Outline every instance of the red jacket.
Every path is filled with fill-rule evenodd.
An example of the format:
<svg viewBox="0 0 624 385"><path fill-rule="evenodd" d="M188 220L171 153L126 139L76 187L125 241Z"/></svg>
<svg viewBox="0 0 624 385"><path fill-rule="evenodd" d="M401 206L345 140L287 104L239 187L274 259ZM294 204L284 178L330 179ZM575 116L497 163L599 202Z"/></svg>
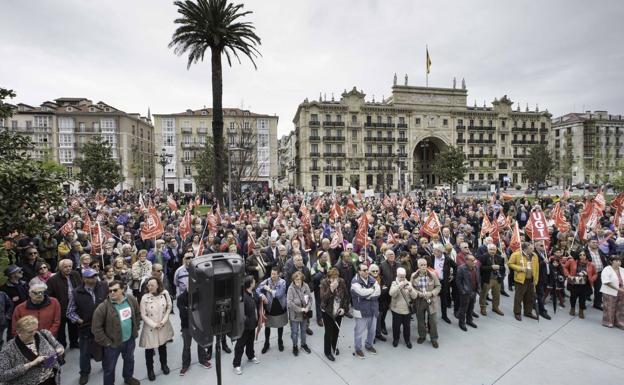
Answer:
<svg viewBox="0 0 624 385"><path fill-rule="evenodd" d="M37 309L27 306L30 302L30 300L22 303L15 308L12 317L12 328L11 332L13 336L17 333L15 329L17 321L21 318L27 315L34 315L39 321L38 330L45 329L51 332L56 337L60 326L61 318L61 309L60 304L56 298L49 297L50 302L47 306Z"/></svg>
<svg viewBox="0 0 624 385"><path fill-rule="evenodd" d="M564 275L567 277L576 275L577 267L577 260L570 258L563 266ZM592 286L597 278L597 274L594 266L591 261L587 260L587 272L589 281Z"/></svg>

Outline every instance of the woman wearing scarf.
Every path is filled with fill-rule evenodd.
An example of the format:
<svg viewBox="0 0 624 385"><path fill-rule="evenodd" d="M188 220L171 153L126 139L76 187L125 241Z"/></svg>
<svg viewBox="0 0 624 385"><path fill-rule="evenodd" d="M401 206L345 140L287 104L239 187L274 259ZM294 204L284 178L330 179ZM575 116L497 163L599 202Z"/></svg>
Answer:
<svg viewBox="0 0 624 385"><path fill-rule="evenodd" d="M285 280L279 277L279 268L273 267L269 278L260 283L256 289L256 293L259 295L263 302L267 319L265 325L265 342L262 350L262 354L266 353L270 346L269 341L271 332L271 328L277 328L278 334L278 347L279 351L283 351L284 347L282 338L284 327L288 322L288 316L286 312L287 301L286 296L286 284Z"/></svg>
<svg viewBox="0 0 624 385"><path fill-rule="evenodd" d="M291 336L293 344L293 353L296 357L299 352L298 345L299 335L301 339L301 348L309 354L312 353L306 343L306 315L310 311L311 305L310 291L308 286L304 281L304 275L299 270L292 275L292 283L289 287L287 293L287 304L291 329Z"/></svg>
<svg viewBox="0 0 624 385"><path fill-rule="evenodd" d="M576 301L579 300L579 318L583 319L586 306L586 299L591 290L593 283L596 279L596 273L595 268L592 262L588 260L585 250L581 250L578 254L572 256L574 258L569 259L564 266L564 274L568 280L567 285L570 295L570 305L571 303L570 315L575 316Z"/></svg>
<svg viewBox="0 0 624 385"><path fill-rule="evenodd" d="M63 354L64 350L62 346L48 330L38 330L39 324L37 318L30 314L19 319L15 325L17 336L5 344L0 355L0 382L7 385L55 385L60 384L60 367L58 361L58 357Z"/></svg>
<svg viewBox="0 0 624 385"><path fill-rule="evenodd" d="M324 337L324 352L327 358L331 361L335 360L334 356L339 354L337 347L337 341L342 318L347 312L349 308L350 297L344 280L339 277L339 271L335 268L328 269L327 276L320 282L320 306L325 330Z"/></svg>
<svg viewBox="0 0 624 385"><path fill-rule="evenodd" d="M135 298L140 298L140 292L141 284L144 278L151 277L152 273L152 264L147 258L147 250L140 250L138 254L138 259L132 266L132 291Z"/></svg>
<svg viewBox="0 0 624 385"><path fill-rule="evenodd" d="M48 279L53 275L50 270L50 265L46 262L37 262L35 269L36 273L37 271L37 276L36 276L30 281L32 282L36 282L40 283L47 284Z"/></svg>

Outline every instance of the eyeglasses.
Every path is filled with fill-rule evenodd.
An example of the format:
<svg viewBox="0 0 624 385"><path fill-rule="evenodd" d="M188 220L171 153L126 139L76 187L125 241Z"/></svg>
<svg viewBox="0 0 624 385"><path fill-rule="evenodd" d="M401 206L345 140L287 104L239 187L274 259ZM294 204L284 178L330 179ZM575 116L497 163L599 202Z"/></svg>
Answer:
<svg viewBox="0 0 624 385"><path fill-rule="evenodd" d="M368 272L373 273L377 273L380 271L378 270L371 270Z"/></svg>
<svg viewBox="0 0 624 385"><path fill-rule="evenodd" d="M114 293L120 290L119 288L115 288L113 289L109 289L109 293Z"/></svg>
<svg viewBox="0 0 624 385"><path fill-rule="evenodd" d="M43 295L45 294L45 290L41 291L32 291L30 292L34 295L38 295L37 296Z"/></svg>
<svg viewBox="0 0 624 385"><path fill-rule="evenodd" d="M163 271L164 270L156 270L154 271L159 273Z"/></svg>
<svg viewBox="0 0 624 385"><path fill-rule="evenodd" d="M184 257L185 261L186 260L194 259L194 257Z"/></svg>

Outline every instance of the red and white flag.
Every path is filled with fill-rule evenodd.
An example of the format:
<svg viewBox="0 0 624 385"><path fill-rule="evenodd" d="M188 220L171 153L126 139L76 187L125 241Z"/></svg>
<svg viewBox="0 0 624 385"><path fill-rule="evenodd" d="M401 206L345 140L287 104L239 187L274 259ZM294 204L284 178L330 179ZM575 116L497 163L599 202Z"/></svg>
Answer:
<svg viewBox="0 0 624 385"><path fill-rule="evenodd" d="M188 208L185 212L185 214L178 227L178 231L183 241L185 241L192 232L191 225L191 216L190 211Z"/></svg>
<svg viewBox="0 0 624 385"><path fill-rule="evenodd" d="M508 219L501 211L498 216L497 219L497 224L500 230L501 229L509 228L510 225Z"/></svg>
<svg viewBox="0 0 624 385"><path fill-rule="evenodd" d="M335 199L334 202L334 203L330 209L330 218L332 218L335 220L340 218L344 215L343 211L341 207Z"/></svg>
<svg viewBox="0 0 624 385"><path fill-rule="evenodd" d="M512 237L509 246L511 248L512 252L515 252L521 249L521 241L518 222L515 222L513 229Z"/></svg>
<svg viewBox="0 0 624 385"><path fill-rule="evenodd" d="M366 246L368 235L368 228L369 218L367 213L362 213L357 220L358 226L354 240L354 243L359 245L363 247L367 247Z"/></svg>
<svg viewBox="0 0 624 385"><path fill-rule="evenodd" d="M169 195L167 199L167 202L169 207L171 211L177 211L178 208L177 205L176 201L174 200L172 195Z"/></svg>
<svg viewBox="0 0 624 385"><path fill-rule="evenodd" d="M534 209L530 212L529 216L530 218L524 231L529 235L532 240L548 240L550 237L547 226L547 222L543 211ZM531 229L527 233L527 228Z"/></svg>
<svg viewBox="0 0 624 385"><path fill-rule="evenodd" d="M157 211L155 207L149 207L148 211L149 210L147 218L146 217L145 222L141 228L141 240L154 239L160 236L164 232L164 228Z"/></svg>
<svg viewBox="0 0 624 385"><path fill-rule="evenodd" d="M254 237L251 232L248 232L247 249L247 254L248 256L253 254L253 250L255 247L255 241Z"/></svg>
<svg viewBox="0 0 624 385"><path fill-rule="evenodd" d="M94 226L91 229L91 255L96 255L100 253L102 249L103 240L102 239L103 237L100 224L99 221L96 221Z"/></svg>
<svg viewBox="0 0 624 385"><path fill-rule="evenodd" d="M594 208L602 213L605 209L606 207L606 203L602 188L602 186L598 191L594 199Z"/></svg>
<svg viewBox="0 0 624 385"><path fill-rule="evenodd" d="M91 229L91 220L89 215L87 214L85 214L83 222L83 225L82 230L85 232L90 233Z"/></svg>
<svg viewBox="0 0 624 385"><path fill-rule="evenodd" d="M430 236L432 236L439 233L441 229L441 224L435 211L432 211L430 215L428 216L423 225L422 230L424 232Z"/></svg>
<svg viewBox="0 0 624 385"><path fill-rule="evenodd" d="M487 214L484 213L481 229L480 236L482 238L486 237L489 233L491 236L494 230L494 226L491 222Z"/></svg>
<svg viewBox="0 0 624 385"><path fill-rule="evenodd" d="M207 225L209 232L209 234L216 234L217 232L217 223L218 221L216 215L212 213L208 213L207 216Z"/></svg>
<svg viewBox="0 0 624 385"><path fill-rule="evenodd" d="M554 220L555 224L555 225L560 232L565 232L569 231L571 227L566 218L560 206L560 202L557 202L554 207L551 213L552 219Z"/></svg>
<svg viewBox="0 0 624 385"><path fill-rule="evenodd" d="M66 223L60 228L60 232L65 236L75 229L75 223L72 219L68 219Z"/></svg>

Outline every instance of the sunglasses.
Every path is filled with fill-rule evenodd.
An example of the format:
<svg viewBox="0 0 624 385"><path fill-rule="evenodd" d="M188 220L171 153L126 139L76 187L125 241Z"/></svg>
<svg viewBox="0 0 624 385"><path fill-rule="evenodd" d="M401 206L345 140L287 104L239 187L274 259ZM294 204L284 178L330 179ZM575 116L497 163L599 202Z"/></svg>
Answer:
<svg viewBox="0 0 624 385"><path fill-rule="evenodd" d="M114 288L116 289L109 289L109 293L114 293L120 290L119 288Z"/></svg>
<svg viewBox="0 0 624 385"><path fill-rule="evenodd" d="M185 260L189 260L194 259L194 257L184 257Z"/></svg>
<svg viewBox="0 0 624 385"><path fill-rule="evenodd" d="M379 272L379 270L370 270L370 273L375 273Z"/></svg>
<svg viewBox="0 0 624 385"><path fill-rule="evenodd" d="M45 294L45 290L43 291L31 291L31 293L38 296L43 295Z"/></svg>
<svg viewBox="0 0 624 385"><path fill-rule="evenodd" d="M161 272L164 270L155 270L155 272Z"/></svg>

